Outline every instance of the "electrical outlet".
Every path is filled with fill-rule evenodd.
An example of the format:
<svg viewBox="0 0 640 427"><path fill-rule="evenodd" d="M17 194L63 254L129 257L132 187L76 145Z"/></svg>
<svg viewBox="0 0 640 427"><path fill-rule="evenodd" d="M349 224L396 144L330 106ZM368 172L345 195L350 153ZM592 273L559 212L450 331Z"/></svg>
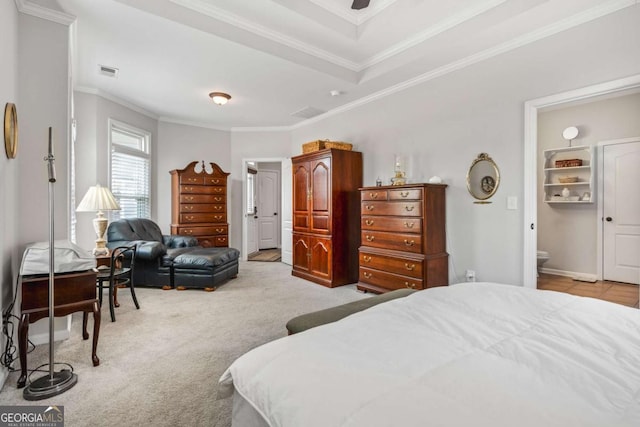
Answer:
<svg viewBox="0 0 640 427"><path fill-rule="evenodd" d="M467 282L475 282L476 276L476 274L474 270L466 270L465 279L466 277Z"/></svg>

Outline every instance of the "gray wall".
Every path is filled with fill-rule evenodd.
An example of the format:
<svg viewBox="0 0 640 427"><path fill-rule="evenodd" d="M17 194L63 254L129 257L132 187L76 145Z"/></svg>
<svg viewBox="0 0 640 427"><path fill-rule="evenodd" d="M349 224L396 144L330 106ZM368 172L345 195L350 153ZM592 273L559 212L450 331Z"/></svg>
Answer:
<svg viewBox="0 0 640 427"><path fill-rule="evenodd" d="M541 113L538 118L538 248L550 252L551 258L543 267L567 272L597 274L597 228L599 224L596 203L580 205L556 204L542 203L544 191L542 185L544 181L542 170L544 163L542 150L568 146L568 142L562 138L562 130L569 126L577 126L581 132L572 145L594 146L601 141L634 137L640 136L640 93L615 98L602 100ZM591 168L596 173L596 163ZM593 193L594 201L596 195L594 189Z"/></svg>
<svg viewBox="0 0 640 427"><path fill-rule="evenodd" d="M13 298L15 280L18 273L20 258L18 247L18 238L17 227L19 207L19 172L17 159L7 159L4 153L4 149L0 149L0 203L2 207L0 211L0 227L1 231L0 246L0 307L4 313ZM0 2L0 57L4 58L3 65L0 69L0 109L3 118L6 103L13 103L17 106L19 125L21 124L22 114L21 105L18 98L18 14L14 2ZM6 368L0 366L0 388L9 372ZM0 342L1 348L5 349L5 336L0 334ZM24 147L19 139L18 155L21 155Z"/></svg>
<svg viewBox="0 0 640 427"><path fill-rule="evenodd" d="M377 176L390 177L394 153L410 155L409 179L422 182L432 175L440 175L447 184L447 216L448 250L451 255L450 282L462 280L465 269L476 270L477 279L518 284L523 283L523 139L524 131L523 106L526 101L639 73L640 69L640 8L633 8L575 28L413 87L358 108L294 130L292 134L292 151L300 154L302 142L325 138L354 142L357 149L363 152L365 185L373 185ZM497 163L501 173L501 183L491 205L474 205L466 187L466 171L479 152L488 152ZM506 210L506 196L517 196L518 210Z"/></svg>
<svg viewBox="0 0 640 427"><path fill-rule="evenodd" d="M158 224L167 235L170 231L171 215L171 181L169 171L184 168L193 161L204 161L208 171L211 163L216 163L224 172L229 172L231 168L231 150L230 133L226 131L164 122L159 122L159 135L157 153L158 159L155 177L157 184L157 196L154 204L157 208L157 217Z"/></svg>

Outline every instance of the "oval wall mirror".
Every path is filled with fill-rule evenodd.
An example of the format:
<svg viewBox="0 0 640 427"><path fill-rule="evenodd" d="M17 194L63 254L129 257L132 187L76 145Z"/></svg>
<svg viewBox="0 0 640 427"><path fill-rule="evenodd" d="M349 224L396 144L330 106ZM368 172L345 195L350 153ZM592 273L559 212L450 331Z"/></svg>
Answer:
<svg viewBox="0 0 640 427"><path fill-rule="evenodd" d="M492 203L486 200L494 195L498 188L500 181L500 176L498 168L496 164L490 156L486 153L480 153L472 163L467 174L467 187L469 192L477 201L473 203Z"/></svg>

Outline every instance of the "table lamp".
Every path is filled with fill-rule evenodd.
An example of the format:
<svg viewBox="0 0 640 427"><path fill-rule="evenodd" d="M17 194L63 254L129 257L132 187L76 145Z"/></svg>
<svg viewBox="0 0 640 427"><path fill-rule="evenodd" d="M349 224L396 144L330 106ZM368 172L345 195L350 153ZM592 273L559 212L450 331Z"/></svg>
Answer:
<svg viewBox="0 0 640 427"><path fill-rule="evenodd" d="M111 192L108 187L103 187L98 184L95 186L90 187L76 209L77 212L97 212L96 218L93 219L93 226L97 236L96 245L92 252L96 256L107 255L108 251L104 237L107 228L108 220L104 215L103 211L112 210L119 210L120 206Z"/></svg>

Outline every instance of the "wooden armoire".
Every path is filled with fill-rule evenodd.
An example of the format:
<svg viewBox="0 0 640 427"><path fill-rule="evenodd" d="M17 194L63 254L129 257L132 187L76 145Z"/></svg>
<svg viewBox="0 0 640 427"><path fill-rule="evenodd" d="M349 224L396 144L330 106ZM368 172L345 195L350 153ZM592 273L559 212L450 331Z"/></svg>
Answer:
<svg viewBox="0 0 640 427"><path fill-rule="evenodd" d="M359 282L357 286L359 290L380 293L402 288L423 289L430 287L448 285L448 255L446 251L445 202L445 184L408 184L403 186L366 187L360 189L361 206L361 245L359 249Z"/></svg>
<svg viewBox="0 0 640 427"><path fill-rule="evenodd" d="M193 161L183 169L170 170L171 178L172 203L171 218L171 233L179 235L189 235L197 238L200 245L204 247L227 247L229 243L228 234L227 209L227 178L229 173L224 172L216 163L210 163L212 172L207 172L203 160L200 172L195 171L198 161Z"/></svg>
<svg viewBox="0 0 640 427"><path fill-rule="evenodd" d="M325 149L292 158L293 192L293 267L292 274L328 287L333 287L358 282L358 247L360 235L360 206L358 189L362 184L362 152L333 149Z"/></svg>

